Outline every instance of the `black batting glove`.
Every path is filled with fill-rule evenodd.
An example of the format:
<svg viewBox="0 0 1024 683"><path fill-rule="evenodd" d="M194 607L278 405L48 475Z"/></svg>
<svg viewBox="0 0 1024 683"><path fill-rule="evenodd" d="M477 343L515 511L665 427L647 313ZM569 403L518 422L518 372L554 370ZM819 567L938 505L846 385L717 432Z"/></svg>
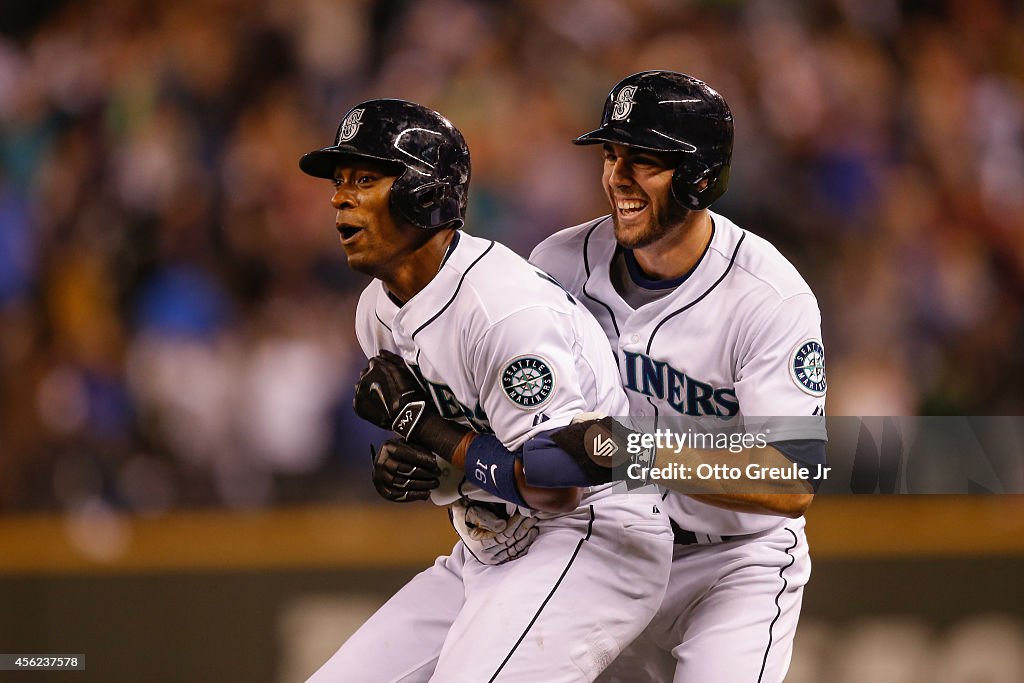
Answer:
<svg viewBox="0 0 1024 683"><path fill-rule="evenodd" d="M431 491L439 486L441 471L433 454L421 448L399 439L390 439L383 444L379 451L375 451L372 443L370 449L372 464L372 480L379 495L387 500L395 502L411 502L429 499Z"/></svg>
<svg viewBox="0 0 1024 683"><path fill-rule="evenodd" d="M368 366L361 374L357 382L353 408L360 417L384 429L395 431L408 440L429 403L429 399L422 387L400 357L388 351L384 351L379 355L370 359Z"/></svg>
<svg viewBox="0 0 1024 683"><path fill-rule="evenodd" d="M454 452L469 429L441 417L421 385L400 356L385 350L371 360L357 381L354 402L355 412L364 419L382 428L392 430L409 442L428 449L446 460L451 461Z"/></svg>

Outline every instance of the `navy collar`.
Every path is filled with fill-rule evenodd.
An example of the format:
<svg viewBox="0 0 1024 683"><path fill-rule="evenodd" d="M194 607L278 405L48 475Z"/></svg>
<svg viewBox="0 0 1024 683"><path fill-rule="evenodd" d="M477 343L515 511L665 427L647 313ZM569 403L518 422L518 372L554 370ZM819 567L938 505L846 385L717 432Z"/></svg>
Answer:
<svg viewBox="0 0 1024 683"><path fill-rule="evenodd" d="M451 241L446 250L446 252L439 267L439 271L443 267L456 248L459 242L461 234L459 230L456 230Z"/></svg>
<svg viewBox="0 0 1024 683"><path fill-rule="evenodd" d="M388 298L396 307L401 308L404 306L404 302L397 297L388 290L386 286L382 286L383 289Z"/></svg>

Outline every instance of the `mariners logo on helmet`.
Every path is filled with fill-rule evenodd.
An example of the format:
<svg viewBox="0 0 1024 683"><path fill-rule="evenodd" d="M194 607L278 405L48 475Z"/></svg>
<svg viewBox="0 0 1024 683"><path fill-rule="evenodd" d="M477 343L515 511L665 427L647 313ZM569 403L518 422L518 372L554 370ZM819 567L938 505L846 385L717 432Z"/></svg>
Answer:
<svg viewBox="0 0 1024 683"><path fill-rule="evenodd" d="M638 87L631 85L621 89L616 97L615 102L614 110L611 117L612 120L623 120L628 117L634 105L633 97Z"/></svg>
<svg viewBox="0 0 1024 683"><path fill-rule="evenodd" d="M361 120L364 112L364 109L354 109L348 115L343 122L340 128L337 143L346 142L354 138L362 124Z"/></svg>
<svg viewBox="0 0 1024 683"><path fill-rule="evenodd" d="M791 375L797 386L806 392L814 396L821 396L825 394L826 384L823 345L815 339L810 339L797 346L792 355L791 370Z"/></svg>
<svg viewBox="0 0 1024 683"><path fill-rule="evenodd" d="M554 374L547 362L536 356L522 356L509 361L501 375L501 384L505 394L515 405L522 408L531 409L543 404L552 395L554 387Z"/></svg>

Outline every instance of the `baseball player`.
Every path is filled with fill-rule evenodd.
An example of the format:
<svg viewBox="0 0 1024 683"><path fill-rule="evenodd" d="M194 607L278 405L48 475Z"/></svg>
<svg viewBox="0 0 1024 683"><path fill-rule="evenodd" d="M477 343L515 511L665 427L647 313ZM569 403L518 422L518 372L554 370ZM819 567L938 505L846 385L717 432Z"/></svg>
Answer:
<svg viewBox="0 0 1024 683"><path fill-rule="evenodd" d="M311 678L316 681L592 681L648 623L661 602L671 565L672 533L657 496L618 495L607 485L582 489L555 483L541 489L527 485L517 449L537 432L568 424L581 411L622 412L628 408L602 329L582 305L551 278L503 246L462 232L470 172L469 152L460 133L444 117L422 106L399 100L372 100L353 107L340 123L334 145L305 155L299 163L304 173L333 180L337 230L350 267L374 277L356 306L357 337L370 362L358 381L354 408L361 416L400 435L374 454L374 482L381 494L393 501L431 499L446 506L462 539L446 557L415 577L376 613Z"/></svg>
<svg viewBox="0 0 1024 683"><path fill-rule="evenodd" d="M733 119L724 99L700 80L675 72L649 71L627 77L611 89L599 128L576 139L578 145L602 145L604 156L603 185L612 209L611 214L557 233L536 247L530 262L549 272L595 314L615 352L633 416L823 416L826 391L819 311L813 293L791 264L767 241L708 208L727 188L733 139ZM677 544L666 599L644 634L603 674L601 681L782 682L789 665L803 589L811 571L802 515L814 495L811 482L799 478L762 493L742 485L688 495L667 491L663 503L671 519ZM748 461L784 467L797 463L814 471L824 460L824 431L813 428L768 435L766 442L735 453L695 449L657 451L655 464ZM525 459L555 443L572 458L595 479L583 435L594 419L527 443ZM544 482L528 468L530 484ZM658 483L671 488L683 482L669 480Z"/></svg>

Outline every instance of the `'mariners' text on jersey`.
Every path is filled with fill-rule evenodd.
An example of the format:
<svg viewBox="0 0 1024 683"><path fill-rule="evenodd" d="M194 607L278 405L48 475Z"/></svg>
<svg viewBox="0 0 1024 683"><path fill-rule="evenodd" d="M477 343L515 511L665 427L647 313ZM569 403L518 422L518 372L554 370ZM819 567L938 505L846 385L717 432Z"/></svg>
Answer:
<svg viewBox="0 0 1024 683"><path fill-rule="evenodd" d="M666 362L655 360L643 354L623 351L626 389L651 397L664 400L679 413L691 416L714 415L727 417L736 415L740 409L734 388L717 388L710 384L697 380L674 368Z"/></svg>

